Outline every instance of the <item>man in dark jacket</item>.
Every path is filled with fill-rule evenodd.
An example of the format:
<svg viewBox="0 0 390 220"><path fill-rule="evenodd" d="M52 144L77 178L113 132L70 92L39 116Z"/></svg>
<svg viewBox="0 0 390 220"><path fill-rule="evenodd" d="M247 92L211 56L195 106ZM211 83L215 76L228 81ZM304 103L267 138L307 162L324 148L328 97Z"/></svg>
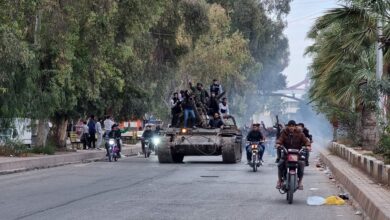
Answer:
<svg viewBox="0 0 390 220"><path fill-rule="evenodd" d="M181 100L180 102L179 97L177 92L175 92L173 97L170 102L172 118L171 125L173 127L178 127L179 125L179 118L181 111Z"/></svg>
<svg viewBox="0 0 390 220"><path fill-rule="evenodd" d="M304 146L310 147L311 145L309 140L305 136L302 131L296 128L296 123L294 120L290 120L287 125L287 128L282 131L280 136L276 142L276 147L281 148L279 147L283 146L287 149L295 149L300 150ZM278 180L276 188L280 189L282 182L282 177L286 169L286 164L285 162L286 158L280 158L278 165ZM302 179L303 181L304 168L305 166L304 161L298 160L298 186L301 191L303 188Z"/></svg>
<svg viewBox="0 0 390 220"><path fill-rule="evenodd" d="M119 149L118 156L121 157L121 133L126 131L121 131L119 128L118 124L114 124L113 126L112 124L111 130L108 134L108 138L111 139L115 139L116 142ZM108 143L106 143L107 156L109 154L108 149Z"/></svg>
<svg viewBox="0 0 390 220"><path fill-rule="evenodd" d="M187 91L186 91L184 100L182 104L183 109L184 113L184 126L186 129L188 125L188 121L189 117L191 118L192 122L192 126L195 127L196 118L195 113L195 107L196 109L194 97Z"/></svg>
<svg viewBox="0 0 390 220"><path fill-rule="evenodd" d="M224 124L220 117L218 113L215 113L213 119L212 118L209 122L209 128L214 128L212 129L218 128L222 128L222 127Z"/></svg>
<svg viewBox="0 0 390 220"><path fill-rule="evenodd" d="M214 93L217 97L219 95L223 92L222 90L222 86L219 84L217 79L214 79L213 82L214 83L210 85L210 93Z"/></svg>
<svg viewBox="0 0 390 220"><path fill-rule="evenodd" d="M260 128L260 124L256 123L255 123L251 126L253 127L251 131L248 134L246 140L247 138L247 142L259 142L264 142L265 138L263 134L261 133ZM260 164L262 163L263 155L265 150L265 146L261 143L259 145L260 152L259 150L259 158ZM248 165L251 161L251 154L250 143L246 146L247 159L248 163Z"/></svg>
<svg viewBox="0 0 390 220"><path fill-rule="evenodd" d="M209 115L214 116L215 113L219 113L219 103L215 94L216 93L211 93L211 96L208 102L208 107L209 111L208 113Z"/></svg>
<svg viewBox="0 0 390 220"><path fill-rule="evenodd" d="M96 136L95 138L96 134L96 128L95 126L96 124L94 115L91 115L87 125L89 129L89 142L88 140L89 144L89 149L93 148L94 150L96 147Z"/></svg>
<svg viewBox="0 0 390 220"><path fill-rule="evenodd" d="M145 151L145 141L149 141L150 144L152 140L152 139L155 134L152 130L151 127L151 125L147 125L145 128L145 130L142 135L142 141L141 139L142 148L142 152L144 155Z"/></svg>

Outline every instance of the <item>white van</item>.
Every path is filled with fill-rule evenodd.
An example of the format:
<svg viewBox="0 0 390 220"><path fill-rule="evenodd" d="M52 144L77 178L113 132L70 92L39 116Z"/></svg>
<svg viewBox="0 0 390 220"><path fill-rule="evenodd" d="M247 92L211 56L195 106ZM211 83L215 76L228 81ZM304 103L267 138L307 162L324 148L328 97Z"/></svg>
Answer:
<svg viewBox="0 0 390 220"><path fill-rule="evenodd" d="M12 125L8 127L4 127L0 128L0 144L2 144L7 140L15 141L19 141L26 145L31 146L32 142L32 134L31 123L31 119L23 118L14 118L10 124Z"/></svg>

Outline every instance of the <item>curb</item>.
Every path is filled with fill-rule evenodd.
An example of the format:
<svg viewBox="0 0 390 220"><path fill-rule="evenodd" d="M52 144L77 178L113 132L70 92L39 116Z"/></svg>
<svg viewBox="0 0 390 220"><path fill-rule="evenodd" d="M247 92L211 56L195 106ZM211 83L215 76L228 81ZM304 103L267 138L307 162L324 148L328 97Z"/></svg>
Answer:
<svg viewBox="0 0 390 220"><path fill-rule="evenodd" d="M385 197L389 192L376 184L366 175L361 171L351 166L348 162L343 159L331 154L331 152L327 150L320 149L319 154L322 161L329 167L332 172L334 176L351 194L355 201L357 201L364 211L371 219L376 220L390 220L390 210L389 208L390 204L386 199L377 195L382 195Z"/></svg>
<svg viewBox="0 0 390 220"><path fill-rule="evenodd" d="M89 162L102 159L106 157L106 152L103 148L103 150L99 152L89 152L75 153L71 153L64 155L56 155L44 157L27 159L23 160L6 162L0 163L0 175L10 174L15 173L33 170L36 169L41 169L54 167L86 162ZM122 154L132 156L137 154L141 150L141 146L135 146L133 147L127 147L122 149Z"/></svg>

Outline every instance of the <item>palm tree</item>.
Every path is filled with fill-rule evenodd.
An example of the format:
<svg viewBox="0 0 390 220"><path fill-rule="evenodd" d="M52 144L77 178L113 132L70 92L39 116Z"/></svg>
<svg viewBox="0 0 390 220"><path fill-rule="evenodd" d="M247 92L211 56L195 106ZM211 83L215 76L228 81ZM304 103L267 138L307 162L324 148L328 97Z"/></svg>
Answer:
<svg viewBox="0 0 390 220"><path fill-rule="evenodd" d="M378 141L379 137L375 112L376 102L377 97L371 95L375 84L375 45L378 40L377 33L377 23L378 19L385 21L384 25L385 36L390 36L387 12L384 8L390 9L389 4L385 1L372 1L371 5L359 0L348 1L346 6L342 6L329 11L323 16L318 19L307 36L316 42L308 48L306 53L311 55L315 58L310 68L313 82L310 92L311 98L314 102L321 106L320 110L329 113L333 115L335 107L340 111L348 111L359 112L362 120L355 124L360 125L361 131L360 137L362 145L367 149L373 149ZM385 60L389 61L389 51L385 50Z"/></svg>

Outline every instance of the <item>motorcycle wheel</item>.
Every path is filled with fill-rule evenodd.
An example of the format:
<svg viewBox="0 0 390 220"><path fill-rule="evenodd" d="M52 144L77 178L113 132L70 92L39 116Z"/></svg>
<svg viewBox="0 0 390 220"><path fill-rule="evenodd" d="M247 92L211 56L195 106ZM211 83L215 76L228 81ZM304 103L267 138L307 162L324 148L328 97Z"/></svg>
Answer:
<svg viewBox="0 0 390 220"><path fill-rule="evenodd" d="M256 161L257 159L257 155L253 155L252 158L252 162L253 172L256 172L257 170L257 166Z"/></svg>
<svg viewBox="0 0 390 220"><path fill-rule="evenodd" d="M289 174L288 182L288 186L287 199L289 204L292 204L293 202L293 195L295 191L296 187L296 174Z"/></svg>
<svg viewBox="0 0 390 220"><path fill-rule="evenodd" d="M147 157L149 149L145 147L144 154L145 158L149 157L148 156Z"/></svg>

